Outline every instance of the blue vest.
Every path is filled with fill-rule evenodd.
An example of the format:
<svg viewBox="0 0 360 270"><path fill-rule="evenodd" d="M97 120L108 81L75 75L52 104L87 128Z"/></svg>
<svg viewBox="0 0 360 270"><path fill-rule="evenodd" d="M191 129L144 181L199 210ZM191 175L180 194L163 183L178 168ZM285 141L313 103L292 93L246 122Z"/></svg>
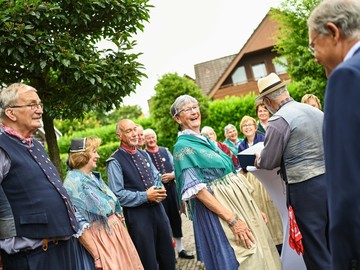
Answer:
<svg viewBox="0 0 360 270"><path fill-rule="evenodd" d="M162 147L159 147L159 151L155 153L149 152L148 150L147 152L152 160L154 165L161 174L168 173L170 173L174 171L174 169L173 165L170 161L166 148Z"/></svg>
<svg viewBox="0 0 360 270"><path fill-rule="evenodd" d="M25 237L34 239L39 238L61 237L70 236L77 230L77 223L71 208L71 202L55 167L48 157L42 145L37 141L33 139L33 146L28 148L20 143L18 140L10 137L6 134L0 132L0 146L7 154L11 161L11 166L9 172L1 184L5 195L8 201L12 214L12 218L15 222L15 228L8 228L6 232L2 232L0 236L3 239L16 236L21 237ZM0 218L0 227L7 224L4 220Z"/></svg>
<svg viewBox="0 0 360 270"><path fill-rule="evenodd" d="M145 191L149 188L155 184L154 177L151 168L151 161L147 155L143 150L137 149L136 154L131 154L118 148L113 154L112 157L116 159L120 165L122 169L123 176L124 182L124 189L132 191Z"/></svg>

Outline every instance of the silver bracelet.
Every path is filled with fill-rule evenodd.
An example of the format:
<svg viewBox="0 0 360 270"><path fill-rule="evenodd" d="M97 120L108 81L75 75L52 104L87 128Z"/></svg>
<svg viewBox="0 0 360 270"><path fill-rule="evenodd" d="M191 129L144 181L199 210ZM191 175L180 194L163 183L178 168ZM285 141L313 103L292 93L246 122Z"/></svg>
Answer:
<svg viewBox="0 0 360 270"><path fill-rule="evenodd" d="M235 216L228 224L229 227L231 228L236 224L239 219L239 218L236 214Z"/></svg>

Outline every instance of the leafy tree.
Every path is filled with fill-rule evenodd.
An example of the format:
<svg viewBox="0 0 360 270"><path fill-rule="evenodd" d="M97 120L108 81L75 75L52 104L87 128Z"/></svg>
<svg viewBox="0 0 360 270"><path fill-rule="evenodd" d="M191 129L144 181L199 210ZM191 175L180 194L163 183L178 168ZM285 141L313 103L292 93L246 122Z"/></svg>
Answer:
<svg viewBox="0 0 360 270"><path fill-rule="evenodd" d="M84 117L71 119L59 120L55 119L54 122L54 126L64 135L66 135L71 136L74 132L89 129L100 127L102 126L102 124L97 118L95 113L93 112L88 112L90 113L85 113Z"/></svg>
<svg viewBox="0 0 360 270"><path fill-rule="evenodd" d="M0 1L0 51L2 60L0 62L0 84L5 85L21 81L35 87L44 104L43 122L50 157L59 169L60 161L52 119L81 118L85 112L93 111L110 111L114 106L119 107L124 96L134 92L141 79L145 74L140 70L144 67L137 62L138 54L128 53L136 43L131 39L131 35L143 29L143 23L149 19L149 9L148 0L122 0L118 1L106 0L93 1L89 0L78 1L68 0L57 1L26 0ZM111 41L117 46L117 50L109 49L99 50L96 44L103 39Z"/></svg>
<svg viewBox="0 0 360 270"><path fill-rule="evenodd" d="M203 120L207 118L208 113L207 112L209 104L209 98L203 95L201 91L195 82L185 77L181 77L176 73L169 73L163 75L158 81L157 85L155 87L155 95L152 97L150 107L150 112L154 125L154 131L156 128L159 145L165 146L172 150L177 138L178 126L176 122L173 119L170 113L170 107L178 96L185 94L195 97L199 102L200 107Z"/></svg>
<svg viewBox="0 0 360 270"><path fill-rule="evenodd" d="M141 107L138 105L125 105L113 111L109 114L108 114L104 117L104 121L101 121L105 124L116 123L119 119L123 119L127 118L128 119L138 119L138 118L143 115Z"/></svg>
<svg viewBox="0 0 360 270"><path fill-rule="evenodd" d="M302 96L307 93L311 93L317 95L322 101L326 84L326 77L323 68L315 62L315 59L308 50L308 46L309 42L308 37L308 30L306 22L310 14L310 13L321 0L284 0L281 4L279 9L272 9L271 12L272 17L280 23L280 29L278 35L277 43L275 49L279 54L287 59L287 72L295 83L296 84L289 88L291 94L295 99L300 100Z"/></svg>

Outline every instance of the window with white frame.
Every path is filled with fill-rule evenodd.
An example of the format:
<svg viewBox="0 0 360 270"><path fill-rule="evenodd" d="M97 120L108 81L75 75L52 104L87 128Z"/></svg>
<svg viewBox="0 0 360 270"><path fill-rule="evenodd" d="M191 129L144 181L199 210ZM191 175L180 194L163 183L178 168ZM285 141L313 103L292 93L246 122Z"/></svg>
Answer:
<svg viewBox="0 0 360 270"><path fill-rule="evenodd" d="M231 76L233 84L235 85L247 82L247 78L244 66L239 66Z"/></svg>
<svg viewBox="0 0 360 270"><path fill-rule="evenodd" d="M267 72L266 67L264 63L258 63L260 64L256 64L252 65L253 75L254 73L254 79L257 80L263 77L267 76Z"/></svg>
<svg viewBox="0 0 360 270"><path fill-rule="evenodd" d="M284 57L279 57L276 59L276 63L274 60L273 62L275 69L275 70L277 74L281 74L286 73L287 63L286 58Z"/></svg>

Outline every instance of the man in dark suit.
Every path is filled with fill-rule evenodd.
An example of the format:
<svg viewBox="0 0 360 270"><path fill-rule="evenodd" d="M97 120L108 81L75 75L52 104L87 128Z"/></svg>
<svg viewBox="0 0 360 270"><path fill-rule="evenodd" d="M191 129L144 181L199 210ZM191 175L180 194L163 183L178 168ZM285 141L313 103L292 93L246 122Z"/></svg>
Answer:
<svg viewBox="0 0 360 270"><path fill-rule="evenodd" d="M324 66L328 80L325 97L324 116L324 146L330 221L329 235L333 270L344 269L360 269L360 201L359 197L360 191L359 169L360 159L360 145L359 141L360 123L360 111L359 107L360 91L360 0L325 0L320 3L311 14L307 22L309 31L309 48L313 53L317 62Z"/></svg>
<svg viewBox="0 0 360 270"><path fill-rule="evenodd" d="M49 159L42 145L30 136L42 125L41 119L43 112L43 106L35 88L21 83L15 83L0 92L0 115L1 119L0 136L0 248L4 269L50 269L55 270L76 269L75 250L75 239L71 236L77 232L78 227L71 202L55 167Z"/></svg>

